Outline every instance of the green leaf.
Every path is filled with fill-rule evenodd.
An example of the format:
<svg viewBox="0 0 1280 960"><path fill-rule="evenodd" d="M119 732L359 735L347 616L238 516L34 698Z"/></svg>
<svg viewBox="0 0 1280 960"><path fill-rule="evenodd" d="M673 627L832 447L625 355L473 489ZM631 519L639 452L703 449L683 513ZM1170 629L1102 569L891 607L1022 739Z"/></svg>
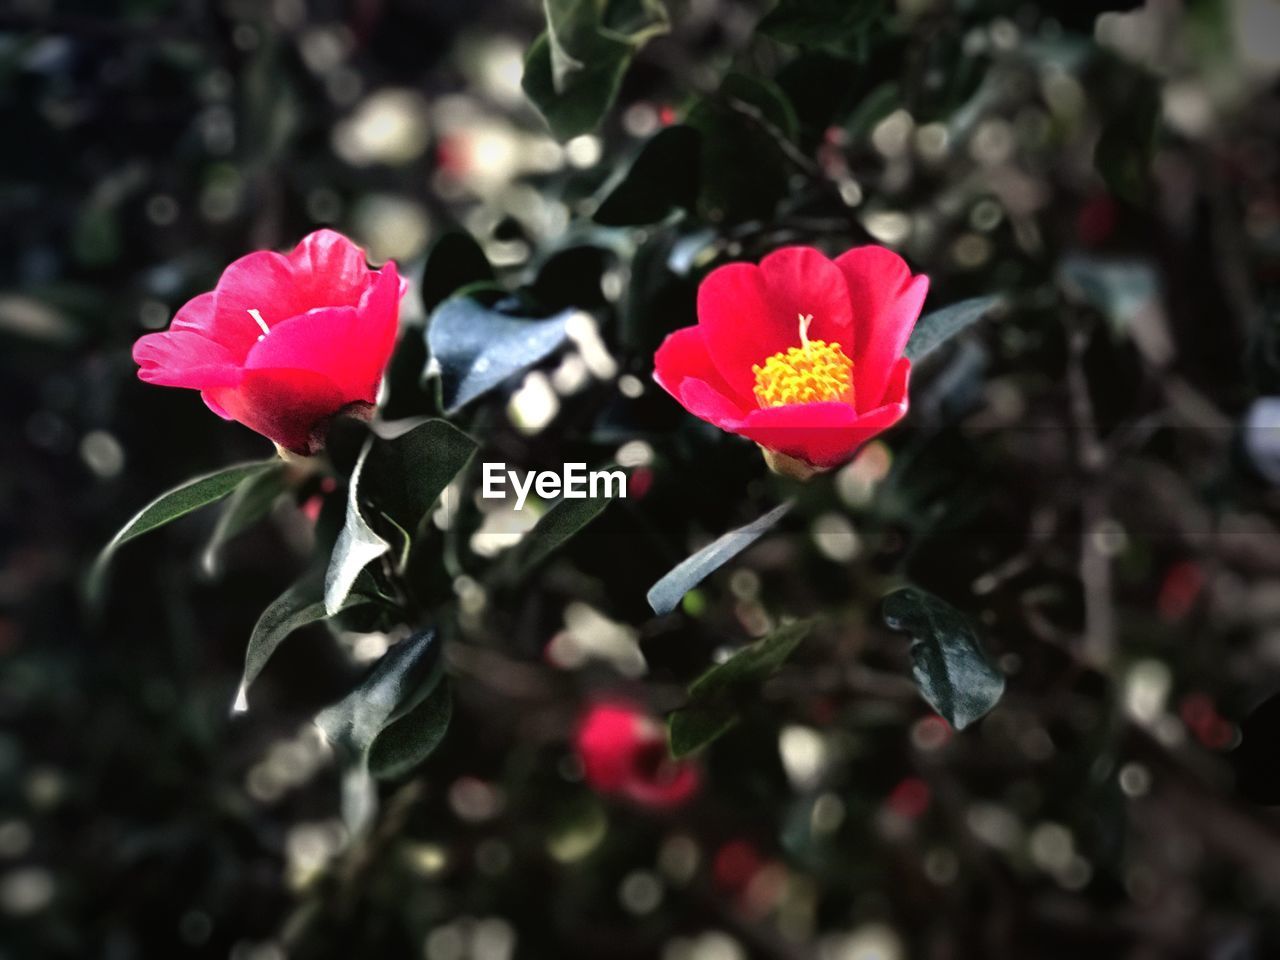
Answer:
<svg viewBox="0 0 1280 960"><path fill-rule="evenodd" d="M213 576L218 572L222 550L227 543L256 524L267 515L278 498L289 487L288 466L282 461L277 461L272 467L243 481L230 496L206 545L202 557L202 565L206 575Z"/></svg>
<svg viewBox="0 0 1280 960"><path fill-rule="evenodd" d="M363 469L373 445L372 439L366 443L349 479L346 517L332 552L325 578L324 601L326 615L334 616L343 608L356 580L367 565L390 551L390 544L371 527L364 517L360 505L360 485Z"/></svg>
<svg viewBox="0 0 1280 960"><path fill-rule="evenodd" d="M327 738L349 762L365 764L378 736L396 721L406 716L426 700L439 683L443 673L442 646L435 631L427 629L407 637L390 648L355 689L340 701L324 709L316 718L316 722Z"/></svg>
<svg viewBox="0 0 1280 960"><path fill-rule="evenodd" d="M622 79L636 51L653 37L668 31L669 18L660 0L544 0L547 30L533 42L526 57L522 88L545 118L553 134L562 141L594 130L615 100Z"/></svg>
<svg viewBox="0 0 1280 960"><path fill-rule="evenodd" d="M97 599L105 582L105 575L111 559L119 547L133 539L229 495L244 481L277 466L278 460L241 464L191 480L163 494L145 507L124 526L100 553L90 573L87 590L90 599Z"/></svg>
<svg viewBox="0 0 1280 960"><path fill-rule="evenodd" d="M450 684L446 679L438 684L434 690L416 707L386 728L374 741L369 753L368 762L370 771L376 779L391 779L402 777L421 764L439 745L447 731L452 715L452 696Z"/></svg>
<svg viewBox="0 0 1280 960"><path fill-rule="evenodd" d="M677 125L663 129L644 144L630 165L609 182L601 192L602 198L593 216L596 222L610 226L646 225L663 220L675 207L692 211L696 205L699 189L699 133L691 127Z"/></svg>
<svg viewBox="0 0 1280 960"><path fill-rule="evenodd" d="M407 424L386 424L382 429L397 431L391 437L375 439L362 473L360 496L412 537L419 532L443 491L459 472L465 468L479 446L476 441L446 421L437 418Z"/></svg>
<svg viewBox="0 0 1280 960"><path fill-rule="evenodd" d="M448 709L437 699L433 707L427 708L444 675L441 645L434 630L426 629L408 637L390 648L351 694L317 714L316 723L342 759L347 769L343 778L343 815L353 835L362 832L372 821L377 798L369 775L373 772L387 776L398 776L409 770L410 760L421 762L440 741L448 721ZM385 747L377 747L380 737L403 721L408 721L404 728L395 732ZM372 766L376 749L379 766Z"/></svg>
<svg viewBox="0 0 1280 960"><path fill-rule="evenodd" d="M700 205L707 216L735 222L770 217L787 190L790 167L785 146L796 138L798 129L797 115L782 90L771 82L742 74L729 74L716 94L698 101L689 112L686 123L701 133L700 167L702 171Z"/></svg>
<svg viewBox="0 0 1280 960"><path fill-rule="evenodd" d="M445 412L450 414L500 385L513 375L546 358L566 341L569 319L577 312L567 309L547 319L531 319L507 315L464 296L450 299L437 308L427 328L427 341L432 360L439 368Z"/></svg>
<svg viewBox="0 0 1280 960"><path fill-rule="evenodd" d="M323 578L318 576L306 576L290 587L263 611L253 629L246 651L244 668L232 712L245 712L248 708L247 691L281 643L292 633L304 626L327 618L323 595ZM340 610L376 602L375 598L353 591L344 599Z"/></svg>
<svg viewBox="0 0 1280 960"><path fill-rule="evenodd" d="M980 320L999 312L1008 303L1003 295L989 295L964 300L930 313L918 320L905 348L905 355L915 364L958 334Z"/></svg>
<svg viewBox="0 0 1280 960"><path fill-rule="evenodd" d="M512 550L510 564L514 576L521 577L533 570L589 523L602 513L612 500L604 497L570 499L563 498L554 504Z"/></svg>
<svg viewBox="0 0 1280 960"><path fill-rule="evenodd" d="M791 502L785 502L754 521L724 534L708 545L685 559L654 584L647 594L647 600L656 614L661 616L671 612L680 604L685 594L722 566L755 542L776 524L791 508Z"/></svg>
<svg viewBox="0 0 1280 960"><path fill-rule="evenodd" d="M442 235L431 247L426 256L422 272L421 293L424 312L429 314L443 301L465 287L494 280L493 270L479 244L467 233L453 231Z"/></svg>
<svg viewBox="0 0 1280 960"><path fill-rule="evenodd" d="M833 46L849 48L867 36L886 19L888 12L886 0L779 0L776 6L760 23L756 30L780 42L800 46L825 47Z"/></svg>
<svg viewBox="0 0 1280 960"><path fill-rule="evenodd" d="M705 228L689 233L681 234L677 225L655 229L631 257L629 282L622 309L620 339L625 347L638 353L652 354L667 335L686 321L692 322L695 316L697 282L691 272L696 262L708 261L715 256L717 231Z"/></svg>
<svg viewBox="0 0 1280 960"><path fill-rule="evenodd" d="M924 699L957 730L961 730L982 717L996 705L1004 691L1005 678L985 652L968 620L957 610L938 597L913 587L896 590L883 599L882 618L890 629L908 634L912 641L913 675Z"/></svg>
<svg viewBox="0 0 1280 960"><path fill-rule="evenodd" d="M760 684L777 671L812 629L812 621L800 621L779 627L769 635L745 648L703 674L689 687L689 703L669 716L668 723L671 752L677 758L685 756L709 744L738 723L740 704L756 692Z"/></svg>

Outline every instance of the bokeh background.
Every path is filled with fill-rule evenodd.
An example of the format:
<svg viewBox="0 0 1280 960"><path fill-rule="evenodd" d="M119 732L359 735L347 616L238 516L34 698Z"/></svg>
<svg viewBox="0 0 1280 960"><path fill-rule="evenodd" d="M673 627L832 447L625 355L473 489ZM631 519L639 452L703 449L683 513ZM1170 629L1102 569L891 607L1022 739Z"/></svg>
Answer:
<svg viewBox="0 0 1280 960"><path fill-rule="evenodd" d="M1280 391L1280 8L1265 0L1058 4L967 0L799 3L800 17L759 31L765 0L672 1L672 31L641 50L601 131L557 143L520 89L523 52L543 26L539 5L525 0L3 0L0 20L0 958L343 957L660 957L664 960L1128 957L1239 960L1280 956L1280 819L1235 786L1230 751L1273 801L1276 722L1241 725L1280 685L1280 416L1265 398ZM387 646L382 634L306 630L280 649L247 716L228 713L255 617L302 570L313 534L295 503L210 558L211 510L122 550L104 610L88 610L79 592L88 563L117 528L154 495L193 474L271 453L262 439L210 415L194 395L139 384L128 348L248 249L286 247L326 223L415 274L437 239L454 230L472 235L502 278L550 308L591 310L601 335L530 372L481 417L486 445L514 466L617 458L647 472L643 494L610 511L546 574L499 598L456 579L463 634L451 658L459 706L448 740L417 776L385 788L377 829L353 843L339 814L338 777L309 720ZM643 592L688 550L777 503L781 488L749 445L696 424L649 382L653 346L692 319L695 283L713 264L801 241L835 251L870 240L892 246L933 279L930 307L1000 291L1013 307L960 339L914 381L912 418L843 471L805 488L785 527L703 585L672 617L652 619ZM824 624L733 732L704 755L704 794L679 812L640 811L590 794L568 748L574 718L592 697L611 690L663 713L722 648L764 633L778 616L819 612ZM904 639L879 626L877 598L905 578L943 595L977 622L1009 682L1003 703L976 728L954 735L915 694ZM647 137L686 120L703 133L696 163L658 172L691 179L692 209L640 227L594 223L597 197ZM448 290L411 292L394 413L430 409L415 387L426 310ZM756 114L721 110L715 96L730 73L753 77ZM476 557L504 544L497 517Z"/></svg>

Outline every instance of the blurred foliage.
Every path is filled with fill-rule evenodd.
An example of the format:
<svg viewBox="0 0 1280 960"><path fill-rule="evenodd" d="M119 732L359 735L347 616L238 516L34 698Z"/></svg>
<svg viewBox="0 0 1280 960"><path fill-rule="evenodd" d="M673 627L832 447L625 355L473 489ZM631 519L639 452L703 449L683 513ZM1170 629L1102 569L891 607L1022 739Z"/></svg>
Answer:
<svg viewBox="0 0 1280 960"><path fill-rule="evenodd" d="M999 0L587 2L383 0L13 0L1 7L0 344L0 957L481 957L839 958L1097 956L1259 958L1280 955L1280 822L1250 800L1274 802L1275 689L1280 678L1280 548L1274 417L1280 266L1280 33L1267 0L1048 5ZM454 422L483 445L468 463L366 526L387 548L345 584L358 599L321 626L319 570L348 516L347 479L393 449L358 426L330 437L331 476L291 476L284 496L243 494L192 514L119 549L100 611L80 599L100 547L162 489L272 453L259 437L211 415L194 395L139 384L128 349L247 249L287 247L318 224L333 224L414 278L383 412L388 419L439 415L456 405L428 378L428 316L460 294L496 323L584 315L568 337L457 406ZM840 471L800 486L769 475L753 446L692 419L651 383L652 351L668 331L693 323L696 284L713 266L802 242L834 253L865 241L893 246L932 281L928 310L955 335L916 365L910 418ZM732 690L732 726L700 752L705 789L688 807L658 815L591 795L568 746L583 705L614 694L666 715L788 621L812 619L805 641ZM879 599L908 581L963 615L1006 682L1001 702L962 734L935 715L911 681L910 639L883 626ZM498 459L519 470L616 463L630 472L630 498L532 515L448 495ZM645 592L693 552L790 498L795 505L765 536L684 591L678 609L654 618ZM334 760L311 720L337 703L349 728L374 687L388 695L352 750L391 779L374 788ZM246 713L231 714L255 622L270 607L270 649ZM429 619L438 628L426 661L403 633ZM408 771L450 714L449 730L424 765ZM369 830L342 818L364 800Z"/></svg>

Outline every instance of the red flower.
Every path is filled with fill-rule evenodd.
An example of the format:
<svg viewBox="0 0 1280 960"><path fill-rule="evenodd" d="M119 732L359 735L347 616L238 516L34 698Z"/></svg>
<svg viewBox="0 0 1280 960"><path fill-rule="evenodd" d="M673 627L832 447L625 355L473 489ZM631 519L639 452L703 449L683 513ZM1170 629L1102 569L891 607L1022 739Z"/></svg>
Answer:
<svg viewBox="0 0 1280 960"><path fill-rule="evenodd" d="M655 356L655 379L692 414L761 445L772 467L802 477L848 461L863 443L900 420L906 414L910 361L902 355L927 293L928 277L914 276L902 258L882 247L865 246L852 249L832 261L812 247L788 247L766 256L759 264L734 263L716 269L701 282L697 303L699 325L679 330L667 337Z"/></svg>
<svg viewBox="0 0 1280 960"><path fill-rule="evenodd" d="M691 763L672 760L668 753L665 735L660 725L643 713L627 705L614 703L595 705L585 714L578 727L575 746L588 785L600 793L622 796L642 806L658 809L675 807L690 798L699 786L698 770Z"/></svg>
<svg viewBox="0 0 1280 960"><path fill-rule="evenodd" d="M367 266L362 249L331 229L311 233L288 255L265 251L248 254L226 267L214 290L191 299L178 311L168 331L142 336L132 350L142 381L200 390L205 403L219 416L240 422L292 452L312 455L322 446L324 424L339 411L370 415L380 381L394 346L403 286L393 262L374 272Z"/></svg>

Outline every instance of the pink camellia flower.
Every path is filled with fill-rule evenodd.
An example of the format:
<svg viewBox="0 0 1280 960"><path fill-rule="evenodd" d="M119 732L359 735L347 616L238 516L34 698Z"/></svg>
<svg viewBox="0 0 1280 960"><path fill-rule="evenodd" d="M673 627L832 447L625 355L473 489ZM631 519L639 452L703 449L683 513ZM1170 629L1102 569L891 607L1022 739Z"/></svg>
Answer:
<svg viewBox="0 0 1280 960"><path fill-rule="evenodd" d="M911 364L903 353L928 291L928 277L913 274L899 255L877 245L854 248L832 260L810 247L787 247L766 256L759 264L733 263L714 270L702 281L697 298L698 324L670 334L655 355L655 380L696 417L757 442L773 469L801 478L842 465L869 439L898 422L908 410L907 387Z"/></svg>
<svg viewBox="0 0 1280 960"><path fill-rule="evenodd" d="M178 311L168 331L141 336L132 352L144 382L199 390L207 406L225 419L236 420L269 438L285 450L308 456L320 450L327 422L339 412L368 417L397 336L399 303L405 287L391 261L377 271L368 268L363 251L342 234L324 229L306 236L291 253L253 252L227 266L213 291L194 297Z"/></svg>
<svg viewBox="0 0 1280 960"><path fill-rule="evenodd" d="M659 723L637 709L622 703L604 703L591 707L580 721L575 740L575 748L583 768L586 781L596 792L623 797L641 806L656 809L666 809L680 805L695 793L699 784L698 769L689 761L675 761L669 756L664 732Z"/></svg>

